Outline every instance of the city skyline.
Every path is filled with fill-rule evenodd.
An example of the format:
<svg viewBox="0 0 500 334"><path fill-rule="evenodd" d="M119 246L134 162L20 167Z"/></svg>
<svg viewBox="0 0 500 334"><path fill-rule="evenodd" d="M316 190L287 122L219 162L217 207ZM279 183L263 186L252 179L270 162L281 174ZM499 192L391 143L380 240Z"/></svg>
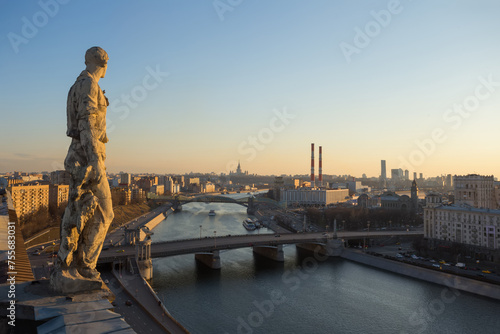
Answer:
<svg viewBox="0 0 500 334"><path fill-rule="evenodd" d="M84 67L84 51L95 44L103 47L110 56L108 74L99 82L111 103L108 112L107 168L109 172L154 173L224 172L235 171L238 162L252 174L308 174L310 169L310 142L323 147L323 175L380 176L380 160L387 160L387 171L400 168L430 176L471 174L500 175L500 159L495 155L500 101L500 45L494 43L500 24L495 16L500 4L490 1L455 3L453 7L426 1L398 1L287 3L241 2L237 5L215 6L217 2L191 5L170 1L145 4L135 3L60 2L54 1L22 3L0 2L1 75L2 106L3 142L0 172L61 170L70 140L66 136L66 96L70 86Z"/></svg>

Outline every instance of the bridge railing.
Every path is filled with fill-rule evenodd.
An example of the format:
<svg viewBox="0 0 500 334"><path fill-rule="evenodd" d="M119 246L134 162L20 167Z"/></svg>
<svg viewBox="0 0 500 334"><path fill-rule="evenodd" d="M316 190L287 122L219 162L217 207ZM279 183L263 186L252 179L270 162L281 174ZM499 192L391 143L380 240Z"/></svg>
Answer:
<svg viewBox="0 0 500 334"><path fill-rule="evenodd" d="M412 233L403 232L399 231L392 231L397 233L389 233L390 231L381 232L377 231L378 232L355 231L356 235L350 235L344 236L343 233L350 233L348 232L337 232L338 236L344 238L364 238L362 237L374 238L385 237L393 235L398 236L412 236L416 235L423 234L423 232L416 231L412 231ZM262 237L275 235L277 233L263 233L261 234L244 234L232 235L232 234L216 236L204 236L200 239L206 239L223 238L231 237L240 238L252 236L262 236ZM164 244L182 242L187 241L200 240L199 237L195 237L191 238L179 239L163 241L156 242L152 242L152 244ZM318 234L322 234L325 232L311 232L307 233L298 233L302 235L305 234L317 235ZM287 235L294 235L297 233L287 233ZM329 236L334 232L328 232Z"/></svg>
<svg viewBox="0 0 500 334"><path fill-rule="evenodd" d="M158 245L159 244L164 244L181 242L188 241L199 240L201 239L199 237L195 237L193 238L179 239L163 241L156 242L152 242L152 244ZM235 237L239 238L242 237L255 236L255 234L231 235L232 234L230 234L228 235L224 235L213 237L215 236L205 236L201 238L202 239L212 239L216 238ZM264 234L259 234L257 235L266 236L270 236L274 234L275 233L262 233Z"/></svg>

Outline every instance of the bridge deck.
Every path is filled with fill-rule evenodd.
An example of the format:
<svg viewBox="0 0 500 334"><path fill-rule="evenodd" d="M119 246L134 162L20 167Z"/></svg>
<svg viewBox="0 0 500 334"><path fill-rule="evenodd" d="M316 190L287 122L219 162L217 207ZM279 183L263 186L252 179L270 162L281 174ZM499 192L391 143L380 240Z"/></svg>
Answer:
<svg viewBox="0 0 500 334"><path fill-rule="evenodd" d="M326 243L327 237L322 233L288 233L277 237L273 234L247 235L216 237L208 237L200 239L192 239L161 242L151 244L151 255L153 258L162 257L226 249L234 249L254 246L267 245L275 245L305 243L313 243L311 242ZM414 231L407 232L383 231L377 231L375 232L337 232L337 238L343 239L381 238L395 236L422 236L424 232ZM125 246L112 248L101 252L99 263L108 263L121 258L135 256L135 246ZM332 234L330 231L328 238L332 238Z"/></svg>

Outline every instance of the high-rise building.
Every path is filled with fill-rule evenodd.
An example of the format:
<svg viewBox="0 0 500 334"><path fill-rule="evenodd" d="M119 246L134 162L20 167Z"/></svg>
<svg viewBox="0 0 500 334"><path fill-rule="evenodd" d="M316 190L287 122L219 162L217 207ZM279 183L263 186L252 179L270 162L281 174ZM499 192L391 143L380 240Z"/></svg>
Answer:
<svg viewBox="0 0 500 334"><path fill-rule="evenodd" d="M403 180L404 178L404 174L402 169L400 168L398 169L391 169L391 179L394 181L399 180Z"/></svg>
<svg viewBox="0 0 500 334"><path fill-rule="evenodd" d="M494 181L494 176L483 176L475 174L470 174L463 176L454 175L454 187L455 203L459 205L462 204L466 204L478 208L496 209L497 207L495 198Z"/></svg>
<svg viewBox="0 0 500 334"><path fill-rule="evenodd" d="M48 209L49 205L49 185L27 185L19 184L17 185L13 185L7 189L11 194L12 199L15 210L18 217L21 222L25 219L28 214L34 213L40 209L44 208Z"/></svg>
<svg viewBox="0 0 500 334"><path fill-rule="evenodd" d="M56 170L58 171L51 172L50 175L50 179L52 184L64 184L69 185L70 179L70 173L64 170Z"/></svg>
<svg viewBox="0 0 500 334"><path fill-rule="evenodd" d="M134 185L129 188L130 190L130 197L132 201L139 201L143 200L146 196L146 194L142 189L135 185Z"/></svg>
<svg viewBox="0 0 500 334"><path fill-rule="evenodd" d="M405 180L409 180L409 170L406 169L404 172L404 176Z"/></svg>
<svg viewBox="0 0 500 334"><path fill-rule="evenodd" d="M122 173L120 176L120 184L123 185L131 185L131 175L128 173Z"/></svg>
<svg viewBox="0 0 500 334"><path fill-rule="evenodd" d="M240 163L238 160L238 165L236 171L236 173L237 175L241 175L242 173Z"/></svg>
<svg viewBox="0 0 500 334"><path fill-rule="evenodd" d="M238 165L235 172L231 171L230 170L229 175L234 175L232 176L236 175L237 176L248 175L248 171L242 171L240 161L238 161Z"/></svg>
<svg viewBox="0 0 500 334"><path fill-rule="evenodd" d="M60 207L65 203L67 203L69 194L69 185L64 184L60 184L54 185L51 184L49 187L49 209L52 213L56 213L59 208Z"/></svg>
<svg viewBox="0 0 500 334"><path fill-rule="evenodd" d="M413 172L413 179L416 180L417 178L417 172Z"/></svg>
<svg viewBox="0 0 500 334"><path fill-rule="evenodd" d="M454 185L453 182L453 178L451 174L448 174L445 179L445 187L448 189L452 189Z"/></svg>
<svg viewBox="0 0 500 334"><path fill-rule="evenodd" d="M387 179L386 168L386 160L381 160L381 178L382 180L386 180Z"/></svg>

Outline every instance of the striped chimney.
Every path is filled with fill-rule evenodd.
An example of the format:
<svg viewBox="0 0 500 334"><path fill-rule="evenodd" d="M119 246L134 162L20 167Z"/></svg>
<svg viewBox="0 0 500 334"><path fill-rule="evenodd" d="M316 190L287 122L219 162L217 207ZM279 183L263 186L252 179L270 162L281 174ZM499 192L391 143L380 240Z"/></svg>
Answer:
<svg viewBox="0 0 500 334"><path fill-rule="evenodd" d="M323 185L322 165L322 146L319 146L319 171L318 182L319 187L322 187Z"/></svg>
<svg viewBox="0 0 500 334"><path fill-rule="evenodd" d="M311 146L311 187L314 188L315 184L314 166L314 143L312 143Z"/></svg>

